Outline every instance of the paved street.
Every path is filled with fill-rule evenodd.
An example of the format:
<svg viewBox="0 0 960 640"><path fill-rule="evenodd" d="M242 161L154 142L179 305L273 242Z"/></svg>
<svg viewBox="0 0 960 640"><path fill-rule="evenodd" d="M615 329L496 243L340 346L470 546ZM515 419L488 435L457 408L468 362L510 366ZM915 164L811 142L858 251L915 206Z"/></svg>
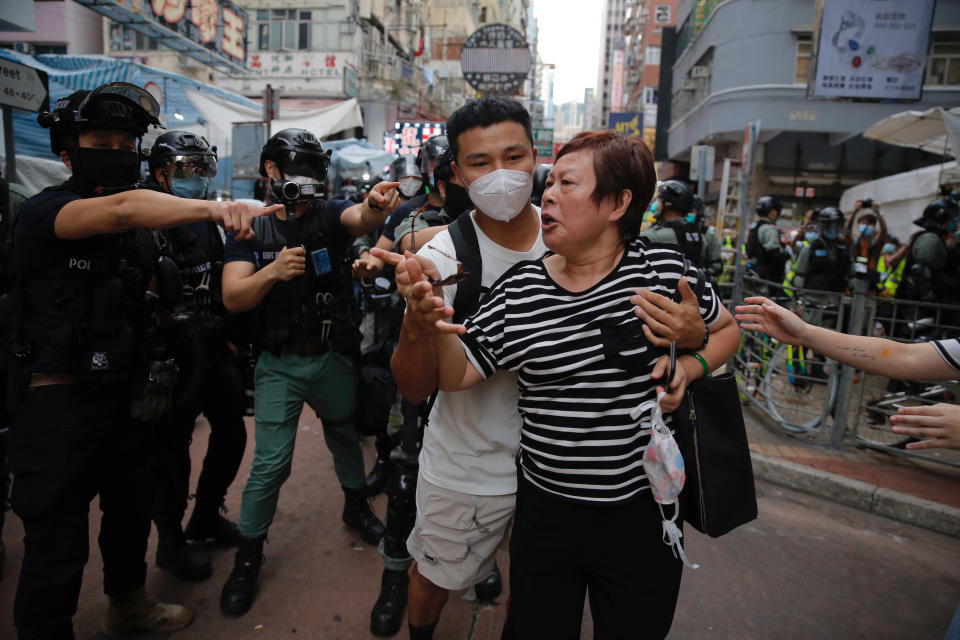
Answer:
<svg viewBox="0 0 960 640"><path fill-rule="evenodd" d="M960 598L960 541L767 484L759 484L761 519L717 541L692 533L686 547L690 558L703 566L686 573L671 639L726 638L812 639L816 638L941 639ZM334 484L332 464L315 417L304 413L292 476L281 495L279 513L270 534L259 599L248 616L227 620L218 613L219 590L232 564L232 552L215 550L215 577L202 584L184 584L151 567L147 583L155 594L192 605L198 614L192 627L171 637L181 640L283 638L366 639L369 611L378 590L380 561L376 550L360 543L340 522L341 494ZM439 640L498 639L504 607L477 609L460 597L454 597L435 637ZM78 639L98 638L97 622L104 609L99 552L94 548L86 571L76 624ZM22 530L16 517L10 517L3 534L9 550L5 577L0 586L0 640L15 637L10 615L20 558ZM238 514L240 492L252 452L252 437L246 460L228 500L232 518ZM193 447L194 461L200 463L207 430L200 424ZM382 515L386 501L381 497L374 503ZM95 539L97 519L91 519L91 539ZM629 544L629 539L611 539L610 544ZM593 637L586 622L583 638Z"/></svg>

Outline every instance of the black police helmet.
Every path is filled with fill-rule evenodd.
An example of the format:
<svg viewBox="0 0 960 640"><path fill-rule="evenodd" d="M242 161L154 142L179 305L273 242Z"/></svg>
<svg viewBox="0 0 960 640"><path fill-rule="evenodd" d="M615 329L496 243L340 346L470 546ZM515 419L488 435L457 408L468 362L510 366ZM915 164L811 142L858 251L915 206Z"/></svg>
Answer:
<svg viewBox="0 0 960 640"><path fill-rule="evenodd" d="M844 223L844 216L836 207L826 207L821 209L820 210L815 219L821 226L834 225L842 226Z"/></svg>
<svg viewBox="0 0 960 640"><path fill-rule="evenodd" d="M418 154L417 160L424 182L429 181L430 167L430 161L434 162L445 152L449 149L448 138L444 135L437 135L429 138L422 146Z"/></svg>
<svg viewBox="0 0 960 640"><path fill-rule="evenodd" d="M544 193L546 185L546 181L553 166L552 164L538 164L535 171L533 179L533 188L531 198L531 202L539 207L542 202L542 197Z"/></svg>
<svg viewBox="0 0 960 640"><path fill-rule="evenodd" d="M693 203L691 211L696 214L697 218L702 218L704 209L704 201L699 195L695 194L693 196Z"/></svg>
<svg viewBox="0 0 960 640"><path fill-rule="evenodd" d="M755 212L760 216L765 217L769 216L770 212L775 210L779 216L782 209L782 205L774 196L763 196L758 201L755 207Z"/></svg>
<svg viewBox="0 0 960 640"><path fill-rule="evenodd" d="M694 203L694 194L690 186L683 182L678 180L669 180L661 183L657 196L664 202L664 209L671 208L685 214L692 210Z"/></svg>
<svg viewBox="0 0 960 640"><path fill-rule="evenodd" d="M412 155L400 155L390 164L390 176L391 180L396 181L408 177L414 177L422 179L422 176L416 160Z"/></svg>
<svg viewBox="0 0 960 640"><path fill-rule="evenodd" d="M921 217L914 221L915 225L928 229L937 229L946 227L950 220L957 217L960 211L956 202L948 198L939 198L934 200L926 206Z"/></svg>
<svg viewBox="0 0 960 640"><path fill-rule="evenodd" d="M217 146L211 146L204 137L185 131L168 131L156 139L149 152L148 163L151 173L156 169L160 168L168 162L189 162L202 163L208 166L212 163L212 167L215 173L217 165Z"/></svg>
<svg viewBox="0 0 960 640"><path fill-rule="evenodd" d="M276 163L284 176L308 176L321 183L325 182L330 160L331 151L323 148L319 140L310 131L292 128L277 132L266 142L261 152L259 163L259 171L262 176L267 177L265 161L270 160Z"/></svg>
<svg viewBox="0 0 960 640"><path fill-rule="evenodd" d="M70 152L76 145L76 138L80 132L92 129L116 129L128 131L138 138L142 138L150 126L160 127L159 115L160 105L149 92L133 84L121 82L115 82L102 85L92 90L79 90L58 100L51 112L41 112L36 119L40 126L51 129L51 150L56 155L65 150Z"/></svg>

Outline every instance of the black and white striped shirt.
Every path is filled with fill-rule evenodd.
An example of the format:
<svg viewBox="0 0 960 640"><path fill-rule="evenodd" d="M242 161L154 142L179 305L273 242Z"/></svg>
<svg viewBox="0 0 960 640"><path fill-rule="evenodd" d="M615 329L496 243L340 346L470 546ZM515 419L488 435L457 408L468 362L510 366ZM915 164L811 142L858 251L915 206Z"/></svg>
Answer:
<svg viewBox="0 0 960 640"><path fill-rule="evenodd" d="M946 363L958 371L960 371L960 338L950 338L952 339L937 340L932 343Z"/></svg>
<svg viewBox="0 0 960 640"><path fill-rule="evenodd" d="M557 285L547 273L542 260L520 262L503 275L466 324L468 331L462 338L469 359L485 378L499 368L518 372L519 409L522 420L520 466L525 479L545 491L579 502L620 503L630 500L649 486L641 464L650 435L648 420L656 395L656 382L649 377L657 357L665 353L647 342L629 299L641 287L672 298L684 266L682 254L669 245L651 245L639 238L630 242L617 268L588 290L574 294ZM708 282L700 299L700 312L708 326L720 317L720 302ZM697 271L691 268L685 275L694 291Z"/></svg>

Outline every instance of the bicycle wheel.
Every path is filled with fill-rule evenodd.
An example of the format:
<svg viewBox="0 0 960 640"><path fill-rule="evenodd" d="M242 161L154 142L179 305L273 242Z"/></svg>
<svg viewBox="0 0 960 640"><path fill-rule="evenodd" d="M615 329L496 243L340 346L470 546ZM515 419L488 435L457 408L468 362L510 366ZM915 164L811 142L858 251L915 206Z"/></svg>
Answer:
<svg viewBox="0 0 960 640"><path fill-rule="evenodd" d="M863 401L863 414L859 416L856 431L857 440L870 445L904 449L907 443L919 440L892 432L889 416L896 414L899 407L935 404L939 402L952 403L956 400L949 387L939 383L926 383L904 382L890 386L888 378L871 374L865 377L865 389L873 391L869 400Z"/></svg>
<svg viewBox="0 0 960 640"><path fill-rule="evenodd" d="M781 427L789 432L800 433L817 430L825 421L825 416L830 414L835 404L838 385L835 361L813 356L808 350L805 358L801 358L799 349L794 346L791 358L788 354L788 344L780 344L767 366L763 391L768 412Z"/></svg>

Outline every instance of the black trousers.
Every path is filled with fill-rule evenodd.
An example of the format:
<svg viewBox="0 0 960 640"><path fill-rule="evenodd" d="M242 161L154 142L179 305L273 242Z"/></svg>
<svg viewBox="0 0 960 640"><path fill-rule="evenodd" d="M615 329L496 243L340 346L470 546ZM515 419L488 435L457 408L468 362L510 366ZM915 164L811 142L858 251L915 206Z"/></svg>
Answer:
<svg viewBox="0 0 960 640"><path fill-rule="evenodd" d="M190 402L180 406L162 423L158 435L158 477L154 518L161 536L170 535L179 536L187 504L191 469L190 446L196 420L200 413L204 413L210 425L208 445L196 491L198 507L215 510L219 508L231 483L235 478L245 450L247 435L244 421L244 388L240 370L231 359L219 362L205 374L205 382Z"/></svg>
<svg viewBox="0 0 960 640"><path fill-rule="evenodd" d="M592 505L568 501L548 494L526 482L521 475L518 489L516 513L510 546L510 607L503 634L505 640L578 640L580 636L585 596L589 596L595 640L654 640L666 637L672 623L680 585L682 564L661 540L662 518L652 497L647 491L626 505Z"/></svg>
<svg viewBox="0 0 960 640"><path fill-rule="evenodd" d="M88 526L90 501L99 494L102 513L99 540L104 569L104 592L109 595L121 595L144 585L146 572L145 555L150 525L152 488L152 426L130 419L130 390L125 383L85 382L32 388L27 391L24 404L13 421L8 440L10 466L14 476L12 499L14 512L22 519L25 532L23 561L14 606L14 620L21 639L73 638L71 619L76 611L83 570L89 554Z"/></svg>

